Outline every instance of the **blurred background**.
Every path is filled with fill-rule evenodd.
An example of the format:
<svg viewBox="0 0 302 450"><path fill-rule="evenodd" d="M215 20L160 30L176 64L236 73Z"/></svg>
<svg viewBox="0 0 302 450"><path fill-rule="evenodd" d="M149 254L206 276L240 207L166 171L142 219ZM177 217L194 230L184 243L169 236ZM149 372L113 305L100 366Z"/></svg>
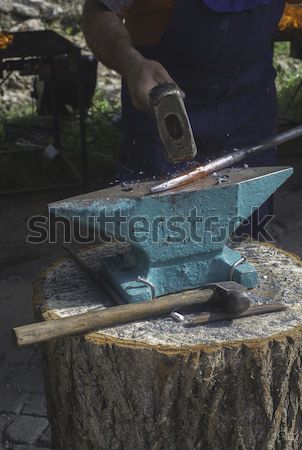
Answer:
<svg viewBox="0 0 302 450"><path fill-rule="evenodd" d="M52 126L51 107L48 90L49 86L40 74L26 76L26 69L22 72L14 71L5 79L8 74L4 72L0 78L0 140L1 150L27 150L31 147L46 148L52 141ZM88 100L87 123L87 140L89 156L89 176L91 184L100 186L112 179L114 166L120 137L118 124L120 77L115 73L98 63L97 72L97 82L94 96ZM74 0L68 3L57 0L50 3L43 0L1 0L0 9L0 30L19 32L43 30L52 30L67 38L81 49L83 57L88 57L89 53L81 32L81 15L82 1ZM280 125L288 125L289 120L299 123L302 118L302 6L287 6L274 46L276 68L278 73L277 86L280 108ZM36 154L21 152L12 158L8 155L0 158L0 191L8 190L32 188L44 182L59 182L63 177L66 182L66 167L56 160L51 164L47 158L37 158ZM57 85L59 92L59 107L63 147L66 153L76 164L80 163L80 144L75 95L71 88L67 93L66 82L71 81L65 71L58 76ZM84 82L85 90L90 80L86 78Z"/></svg>

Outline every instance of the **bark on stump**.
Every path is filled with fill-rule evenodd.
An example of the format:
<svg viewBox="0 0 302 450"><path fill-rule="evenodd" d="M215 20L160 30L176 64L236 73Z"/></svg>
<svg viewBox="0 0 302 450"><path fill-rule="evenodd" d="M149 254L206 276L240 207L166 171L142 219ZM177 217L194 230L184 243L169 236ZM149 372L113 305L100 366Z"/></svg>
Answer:
<svg viewBox="0 0 302 450"><path fill-rule="evenodd" d="M250 243L239 246L239 250L259 269L259 287L252 293L253 301L282 301L290 307L286 312L278 313L230 322L221 322L189 329L167 317L123 326L82 336L55 340L43 346L47 396L55 450L283 450L302 449L302 414L301 409L302 375L301 368L302 330L301 265L297 259L273 247ZM71 260L63 260L50 268L37 285L35 300L42 305L43 317L48 320L83 312L108 304L108 300ZM100 253L109 254L117 248L107 245L81 254L97 273Z"/></svg>

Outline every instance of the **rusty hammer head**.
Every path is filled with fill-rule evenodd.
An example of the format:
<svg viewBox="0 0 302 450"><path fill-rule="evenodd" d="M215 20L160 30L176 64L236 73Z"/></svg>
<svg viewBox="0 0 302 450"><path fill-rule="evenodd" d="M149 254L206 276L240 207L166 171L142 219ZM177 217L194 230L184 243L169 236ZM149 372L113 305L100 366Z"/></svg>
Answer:
<svg viewBox="0 0 302 450"><path fill-rule="evenodd" d="M222 311L228 313L232 313L239 314L247 310L250 306L250 300L248 290L243 286L233 281L227 281L225 282L215 283L207 285L205 289L211 289L214 291L214 295L211 298L208 303L216 307Z"/></svg>

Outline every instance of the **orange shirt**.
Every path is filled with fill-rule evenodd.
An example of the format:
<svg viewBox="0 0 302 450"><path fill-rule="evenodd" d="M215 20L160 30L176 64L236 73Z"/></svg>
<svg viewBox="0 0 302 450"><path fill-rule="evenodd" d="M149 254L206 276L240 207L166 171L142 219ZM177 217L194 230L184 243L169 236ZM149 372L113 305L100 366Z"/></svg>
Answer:
<svg viewBox="0 0 302 450"><path fill-rule="evenodd" d="M175 2L175 0L100 0L105 4L119 14L125 19L125 24L131 37L132 41L135 46L141 46L154 45L159 42L167 27L171 18ZM286 12L288 12L290 7L287 6Z"/></svg>
<svg viewBox="0 0 302 450"><path fill-rule="evenodd" d="M133 0L130 5L122 9L121 14L125 19L125 24L131 37L132 41L135 46L143 46L157 44L165 31L170 20L174 8L175 0L155 0L151 1L141 0Z"/></svg>

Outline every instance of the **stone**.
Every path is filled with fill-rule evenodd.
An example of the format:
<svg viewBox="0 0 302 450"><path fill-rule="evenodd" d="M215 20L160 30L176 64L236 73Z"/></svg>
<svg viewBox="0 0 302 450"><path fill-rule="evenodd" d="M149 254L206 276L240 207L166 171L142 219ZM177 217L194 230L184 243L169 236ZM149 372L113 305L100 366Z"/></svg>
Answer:
<svg viewBox="0 0 302 450"><path fill-rule="evenodd" d="M50 425L39 439L39 444L44 447L48 447L51 448L52 440L52 435L51 428Z"/></svg>
<svg viewBox="0 0 302 450"><path fill-rule="evenodd" d="M13 4L12 0L1 0L0 6L0 10L1 12L8 13L12 12L13 8Z"/></svg>
<svg viewBox="0 0 302 450"><path fill-rule="evenodd" d="M28 415L45 417L47 416L47 412L46 399L44 395L37 394L30 397L26 403L22 411L22 414Z"/></svg>
<svg viewBox="0 0 302 450"><path fill-rule="evenodd" d="M38 8L22 4L18 3L14 3L13 8L13 12L21 16L26 17L32 18L35 17L39 17L40 13L40 11Z"/></svg>
<svg viewBox="0 0 302 450"><path fill-rule="evenodd" d="M39 349L37 350L36 348L35 353L31 359L30 357L29 364L31 366L36 366L34 367L41 366L42 366L42 359L41 354Z"/></svg>
<svg viewBox="0 0 302 450"><path fill-rule="evenodd" d="M21 0L21 3L28 5L28 6L40 8L42 6L43 2L43 0Z"/></svg>
<svg viewBox="0 0 302 450"><path fill-rule="evenodd" d="M9 385L14 388L23 391L30 393L36 394L40 394L44 393L44 386L42 374L42 370L40 367L34 368L36 367L29 367L27 368L17 368L13 370L8 381Z"/></svg>
<svg viewBox="0 0 302 450"><path fill-rule="evenodd" d="M11 28L12 33L13 32L28 31L34 31L43 30L46 28L45 27L41 19L37 18L33 18L35 19L29 19L22 22Z"/></svg>
<svg viewBox="0 0 302 450"><path fill-rule="evenodd" d="M0 384L2 387L6 386L8 381L10 372L10 368L4 366L3 362L1 362L0 379Z"/></svg>
<svg viewBox="0 0 302 450"><path fill-rule="evenodd" d="M80 0L74 0L68 4L61 0L50 1L40 0L17 0L16 2L13 0L0 0L0 22L2 28L10 30L12 26L18 25L18 23L22 17L31 18L35 18L39 17L43 20L54 20L59 19L64 16L68 20L77 20L81 17L82 13L83 2Z"/></svg>
<svg viewBox="0 0 302 450"><path fill-rule="evenodd" d="M13 419L13 416L5 414L1 414L3 415L0 415L0 450L1 450L1 443L3 439L2 438L4 433L6 429Z"/></svg>
<svg viewBox="0 0 302 450"><path fill-rule="evenodd" d="M17 349L8 348L4 358L3 364L7 366L23 365L27 365L30 360L34 357L35 353L35 351L31 348L21 348Z"/></svg>
<svg viewBox="0 0 302 450"><path fill-rule="evenodd" d="M43 2L41 5L41 14L43 17L44 18L48 20L52 20L57 18L63 14L63 10L61 6L53 4L54 3Z"/></svg>
<svg viewBox="0 0 302 450"><path fill-rule="evenodd" d="M44 385L43 380L42 371L41 367L29 367L23 368L19 367L10 372L9 378L7 381L8 385L13 388L18 390L23 391L34 394L44 394Z"/></svg>
<svg viewBox="0 0 302 450"><path fill-rule="evenodd" d="M1 388L0 391L0 413L6 413L19 414L23 407L27 397L25 393L20 393L12 389L6 388L8 389Z"/></svg>
<svg viewBox="0 0 302 450"><path fill-rule="evenodd" d="M34 444L40 437L44 431L48 426L48 420L44 418L33 417L27 416L18 416L12 424L7 427L5 435L8 440L13 443L24 444Z"/></svg>
<svg viewBox="0 0 302 450"><path fill-rule="evenodd" d="M1 29L4 30L11 30L11 28L14 24L15 23L11 13L7 13L0 11L0 17Z"/></svg>

